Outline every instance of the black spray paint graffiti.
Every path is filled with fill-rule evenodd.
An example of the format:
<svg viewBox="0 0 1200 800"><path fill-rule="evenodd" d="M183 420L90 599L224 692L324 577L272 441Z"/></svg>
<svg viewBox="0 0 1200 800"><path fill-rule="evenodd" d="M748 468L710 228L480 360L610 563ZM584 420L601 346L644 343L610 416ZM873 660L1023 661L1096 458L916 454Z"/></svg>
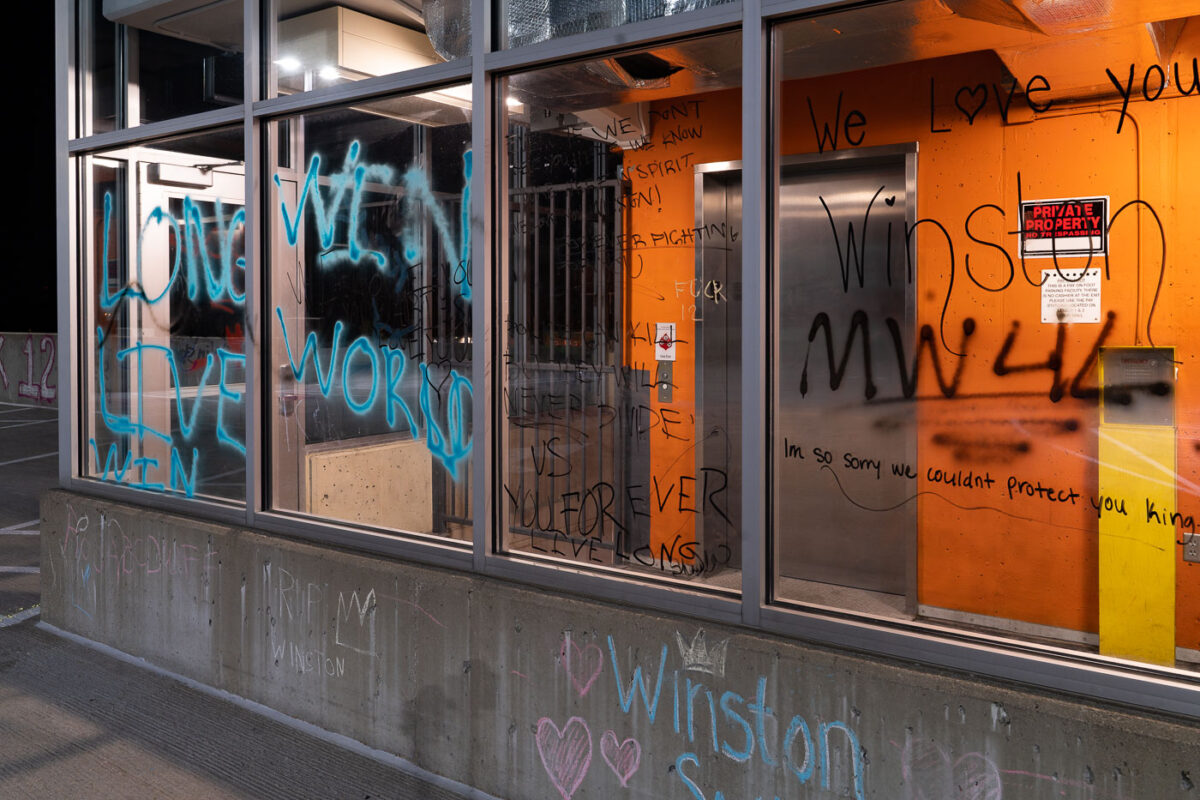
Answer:
<svg viewBox="0 0 1200 800"><path fill-rule="evenodd" d="M579 490L557 491L544 479L569 476L573 467L556 436L530 449L536 475L531 488L504 486L513 525L529 537L528 546L534 551L606 564L602 555L612 550L612 559L621 563L633 562L679 575L700 575L731 563L733 555L731 548L723 543L706 550L695 541L680 534L655 546L633 543L631 528L638 518L650 518L652 510L694 515L713 514L732 526L725 495L730 486L726 471L713 467L701 467L696 474L682 474L669 481L651 475L649 484L627 484L621 492L608 481L597 481Z"/></svg>
<svg viewBox="0 0 1200 800"><path fill-rule="evenodd" d="M851 109L842 114L844 92L839 92L833 111L832 123L826 118L819 120L812 98L805 97L815 139L819 153L838 150L840 140L852 147L861 146L865 139L868 120L864 112L858 109ZM978 116L987 106L989 95L993 98L1002 122L1007 123L1014 98L1020 85L1014 78L1006 88L994 83L989 84L963 85L957 88L953 96L953 106L971 127ZM1052 90L1050 82L1043 75L1035 75L1024 83L1022 98L1031 111L1041 113L1049 110L1053 104L1051 100L1040 100L1036 96ZM939 124L935 119L935 108L938 98L935 78L930 77L929 108L930 129L931 133L946 133L952 130L945 121Z"/></svg>
<svg viewBox="0 0 1200 800"><path fill-rule="evenodd" d="M908 463L849 451L843 452L828 447L826 443L811 445L785 437L781 453L788 463L805 462L832 475L837 487L849 502L865 511L885 513L924 495L934 496L958 508L966 510L992 510L1017 519L1030 519L993 505L965 506L932 489L916 492L899 503L885 508L872 507L855 499L838 474L861 484L860 476L883 482L897 480L908 481L921 479L930 487L957 489L984 502L997 500L1025 504L1029 501L1047 505L1067 505L1093 509L1098 520L1108 515L1137 518L1146 524L1160 525L1179 532L1176 545L1184 546L1192 542L1196 535L1195 515L1182 507L1172 508L1146 497L1126 497L1104 492L1086 493L1060 481L1037 478L1017 471L995 473L977 465L967 468L957 468L944 465L929 465L921 473Z"/></svg>
<svg viewBox="0 0 1200 800"><path fill-rule="evenodd" d="M1055 349L1044 362L1011 366L1008 361L1020 330L1019 322L1013 321L1011 329L993 362L992 372L999 376L1045 369L1053 375L1047 397L1053 402L1061 400L1069 389L1070 396L1079 399L1093 399L1099 396L1099 388L1084 383L1096 364L1100 349L1110 334L1116 317L1115 313L1110 313L1094 344L1070 380L1064 378L1065 323L1058 323ZM986 394L960 395L959 391L970 339L977 327L972 317L963 321L957 361L952 378L948 380L934 341L932 325L923 325L910 363L907 356L900 323L888 316L885 322L892 340L900 379L901 397L879 398L883 400L912 399L916 396L923 353L927 352L941 396L945 398L991 396ZM799 385L802 397L809 393L809 366L813 343L820 334L824 334L826 358L829 369L829 389L837 392L847 372L856 338L860 340L863 357L864 395L867 400L875 399L879 389L875 383L870 341L870 319L861 308L853 313L840 358L836 356L832 327L828 314L821 312L816 315L808 335L808 345ZM1147 389L1156 393L1171 390L1159 384L1147 385L1122 386L1126 394L1113 394L1115 398L1129 397L1128 392L1135 389Z"/></svg>
<svg viewBox="0 0 1200 800"><path fill-rule="evenodd" d="M942 346L952 354L962 356L947 343L945 333L946 318L954 293L957 271L954 239L949 229L940 221L930 216L905 225L907 281L911 284L914 278L914 236L922 226L932 226L944 243L948 277L940 316L938 334ZM860 289L865 285L868 255L867 234L872 207L886 189L881 187L867 204L862 217L859 238L855 244L853 222L847 222L847 248L843 251L833 215L825 205L838 254L838 265L845 292L849 292L851 271L857 277ZM983 210L992 210L1007 218L1004 209L999 205L989 203L979 205L965 216L962 232L973 242L997 252L1007 268L1007 276L998 286L989 286L972 272L970 252L963 255L963 266L968 279L981 290L995 293L1004 291L1011 286L1017 275L1016 263L1003 244L985 238L972 229L972 220ZM1114 211L1106 225L1108 236L1128 209L1144 209L1153 220L1159 243L1158 276L1152 301L1146 316L1145 335L1150 345L1154 346L1151 328L1163 285L1167 263L1166 235L1162 222L1154 206L1140 198L1127 202ZM1065 273L1059 263L1057 253L1052 250L1053 265L1059 278L1072 283L1082 280L1094 257L1090 254L1079 275L1072 277ZM1019 255L1022 275L1029 286L1039 288L1045 283L1046 277L1035 280L1030 276L1025 253ZM888 222L887 259L884 263L885 274L890 286L891 222ZM1016 172L1018 220L1023 196L1021 171ZM1107 251L1102 254L1105 280L1110 280L1110 256ZM1012 236L1023 236L1031 232L1022 227L1006 232Z"/></svg>
<svg viewBox="0 0 1200 800"><path fill-rule="evenodd" d="M1144 70L1141 83L1141 94L1145 101L1154 102L1160 98L1169 83L1168 71L1157 64L1152 64ZM1104 70L1123 100L1116 133L1121 133L1126 118L1129 102L1134 92L1136 64L1130 63L1128 70L1128 74L1123 82L1111 69ZM1193 57L1191 64L1191 79L1189 88L1185 88L1181 79L1179 60L1174 61L1174 85L1181 96L1189 96L1194 92L1200 91L1200 58Z"/></svg>
<svg viewBox="0 0 1200 800"><path fill-rule="evenodd" d="M980 83L973 86L965 85L958 87L954 94L953 106L966 120L969 126L973 126L975 119L986 107L990 91L1002 123L1007 124L1014 97L1020 84L1014 78L1006 89L994 82L988 84ZM1023 97L1030 111L1037 113L1048 111L1052 105L1052 100L1040 101L1034 99L1034 95L1049 91L1053 88L1043 75L1035 75L1025 83ZM952 127L938 127L939 123L935 121L935 108L937 101L936 78L930 77L930 92L929 115L931 133L944 133L952 131Z"/></svg>

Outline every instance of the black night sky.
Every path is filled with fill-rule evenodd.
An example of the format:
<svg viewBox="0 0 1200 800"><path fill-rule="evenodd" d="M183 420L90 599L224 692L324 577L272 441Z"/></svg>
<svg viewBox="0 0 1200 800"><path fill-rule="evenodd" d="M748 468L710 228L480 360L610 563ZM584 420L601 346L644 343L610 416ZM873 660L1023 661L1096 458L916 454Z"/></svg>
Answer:
<svg viewBox="0 0 1200 800"><path fill-rule="evenodd" d="M60 224L55 209L54 3L43 0L6 6L5 26L14 36L18 30L21 42L13 41L6 47L3 98L5 120L3 124L6 156L0 166L5 198L0 210L4 217L5 256L2 263L9 284L0 294L0 331L56 331L56 253Z"/></svg>

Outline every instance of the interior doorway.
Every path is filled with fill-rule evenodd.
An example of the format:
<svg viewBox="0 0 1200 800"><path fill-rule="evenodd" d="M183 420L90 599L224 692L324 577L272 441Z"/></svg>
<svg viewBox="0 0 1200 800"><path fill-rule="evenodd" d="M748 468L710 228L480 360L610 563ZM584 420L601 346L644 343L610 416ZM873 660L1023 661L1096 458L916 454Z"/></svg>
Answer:
<svg viewBox="0 0 1200 800"><path fill-rule="evenodd" d="M775 594L792 599L815 599L846 589L897 596L888 606L916 611L916 480L894 479L892 465L917 465L913 405L904 401L903 380L893 355L899 346L910 357L915 336L915 276L909 269L906 234L915 220L916 146L891 146L782 158L777 223L778 268L771 286L774 308L774 505ZM740 369L740 303L726 305L739 319L698 321L697 397L703 397L704 432L740 411L739 398L712 395L740 385L740 376L721 382L705 379L716 369ZM697 224L722 223L741 228L741 181L740 162L697 167ZM741 285L740 247L722 253L706 248L698 266L698 280L720 279L729 287ZM740 453L740 442L705 439L703 449ZM740 473L740 458L728 461ZM706 451L705 461L721 457Z"/></svg>

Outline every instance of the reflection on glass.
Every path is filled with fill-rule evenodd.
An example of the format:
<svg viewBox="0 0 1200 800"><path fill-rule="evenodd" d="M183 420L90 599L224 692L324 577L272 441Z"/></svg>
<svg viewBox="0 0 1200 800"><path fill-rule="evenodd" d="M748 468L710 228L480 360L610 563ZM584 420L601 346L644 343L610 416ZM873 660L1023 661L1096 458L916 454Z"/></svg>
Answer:
<svg viewBox="0 0 1200 800"><path fill-rule="evenodd" d="M87 333L83 336L87 382L83 474L104 481L188 497L245 498L245 342L244 173L239 157L240 133L237 129L109 153L90 160L88 216L83 227L89 260Z"/></svg>
<svg viewBox="0 0 1200 800"><path fill-rule="evenodd" d="M698 9L719 5L729 0L502 0L505 40L505 47L518 47L570 35L615 27L625 24L679 14Z"/></svg>
<svg viewBox="0 0 1200 800"><path fill-rule="evenodd" d="M314 4L292 0L278 0L267 70L270 96L308 91L347 82L428 66L470 55L470 0L428 0L422 4L394 3L389 4L348 2L314 10ZM470 89L461 92L461 99L469 109Z"/></svg>
<svg viewBox="0 0 1200 800"><path fill-rule="evenodd" d="M90 133L100 133L113 130L117 125L117 103L119 95L117 89L117 54L119 49L117 28L102 14L102 0L94 0L86 5L81 3L80 22L87 20L87 28L81 24L77 31L80 36L79 49L81 65L91 68L79 70L84 84L80 88L79 99L82 104L85 124L90 119Z"/></svg>
<svg viewBox="0 0 1200 800"><path fill-rule="evenodd" d="M269 412L271 505L275 508L375 527L469 539L472 434L470 230L468 220L471 167L469 111L448 100L464 91L457 86L417 95L388 98L355 107L293 117L272 124L272 151L281 155L270 174L270 229Z"/></svg>
<svg viewBox="0 0 1200 800"><path fill-rule="evenodd" d="M1070 20L1026 3L1024 16L964 3L943 7L903 1L780 26L775 41L779 79L773 431L774 586L776 598L890 617L982 628L1140 661L1196 668L1200 663L1200 617L1200 564L1188 559L1200 505L1200 409L1194 377L1200 331L1189 305L1194 266L1184 255L1200 245L1191 217L1200 197L1191 183L1145 175L1175 176L1196 170L1195 149L1174 146L1200 137L1199 4L1186 20L1159 20L1144 6L1074 9Z"/></svg>
<svg viewBox="0 0 1200 800"><path fill-rule="evenodd" d="M505 307L503 545L508 552L616 568L654 580L687 580L733 590L740 589L740 184L729 162L740 157L740 57L737 37L717 37L664 48L514 75L504 82L507 113L507 185L503 223L509 244Z"/></svg>
<svg viewBox="0 0 1200 800"><path fill-rule="evenodd" d="M148 123L230 106L241 102L243 97L243 0L225 0L206 4L185 13L166 14L161 4L103 3L108 13L102 17L100 7L96 12L97 33L109 27L108 23L120 23L125 34L124 51L129 78L126 89L131 118Z"/></svg>

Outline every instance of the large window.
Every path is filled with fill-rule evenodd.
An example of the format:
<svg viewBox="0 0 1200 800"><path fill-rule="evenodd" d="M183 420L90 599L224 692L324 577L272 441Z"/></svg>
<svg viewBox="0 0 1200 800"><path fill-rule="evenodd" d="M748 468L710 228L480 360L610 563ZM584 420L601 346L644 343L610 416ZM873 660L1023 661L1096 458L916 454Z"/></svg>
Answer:
<svg viewBox="0 0 1200 800"><path fill-rule="evenodd" d="M173 4L133 2L129 0L79 0L81 26L77 33L77 56L81 65L79 93L84 123L92 133L164 120L241 104L244 95L243 8L242 0L225 0L213 3L184 2Z"/></svg>
<svg viewBox="0 0 1200 800"><path fill-rule="evenodd" d="M502 41L506 47L519 47L570 35L605 29L657 18L675 15L730 2L730 0L501 0L499 4L503 23Z"/></svg>
<svg viewBox="0 0 1200 800"><path fill-rule="evenodd" d="M286 95L333 87L350 82L434 65L468 56L471 44L470 0L425 0L421 3L345 0L335 5L297 0L268 0L262 4L272 23L266 27L264 73L267 83L266 96ZM470 86L447 88L446 101L456 101L459 107L470 110Z"/></svg>
<svg viewBox="0 0 1200 800"><path fill-rule="evenodd" d="M245 331L244 184L240 131L216 131L87 157L80 162L88 217L81 238L86 256L81 352L86 388L81 462L83 475L161 493L239 499L245 495Z"/></svg>
<svg viewBox="0 0 1200 800"><path fill-rule="evenodd" d="M269 386L270 504L279 509L373 526L469 539L472 430L470 230L467 217L472 167L469 115L455 100L463 87L446 88L281 119L270 123L268 149L273 157L265 207L270 221Z"/></svg>
<svg viewBox="0 0 1200 800"><path fill-rule="evenodd" d="M502 239L508 243L504 312L504 387L503 547L509 552L615 567L661 579L680 579L740 589L740 261L738 252L740 188L727 165L740 154L740 39L727 35L509 76L502 85L507 110Z"/></svg>
<svg viewBox="0 0 1200 800"><path fill-rule="evenodd" d="M1196 315L1190 310L1200 232L1194 222L1200 131L1197 18L1164 23L1128 12L1082 12L1069 20L1031 4L1027 16L953 11L909 1L780 26L775 35L778 96L773 345L774 596L780 600L982 628L1167 665L1200 665L1200 565L1183 558L1195 539L1200 461Z"/></svg>

